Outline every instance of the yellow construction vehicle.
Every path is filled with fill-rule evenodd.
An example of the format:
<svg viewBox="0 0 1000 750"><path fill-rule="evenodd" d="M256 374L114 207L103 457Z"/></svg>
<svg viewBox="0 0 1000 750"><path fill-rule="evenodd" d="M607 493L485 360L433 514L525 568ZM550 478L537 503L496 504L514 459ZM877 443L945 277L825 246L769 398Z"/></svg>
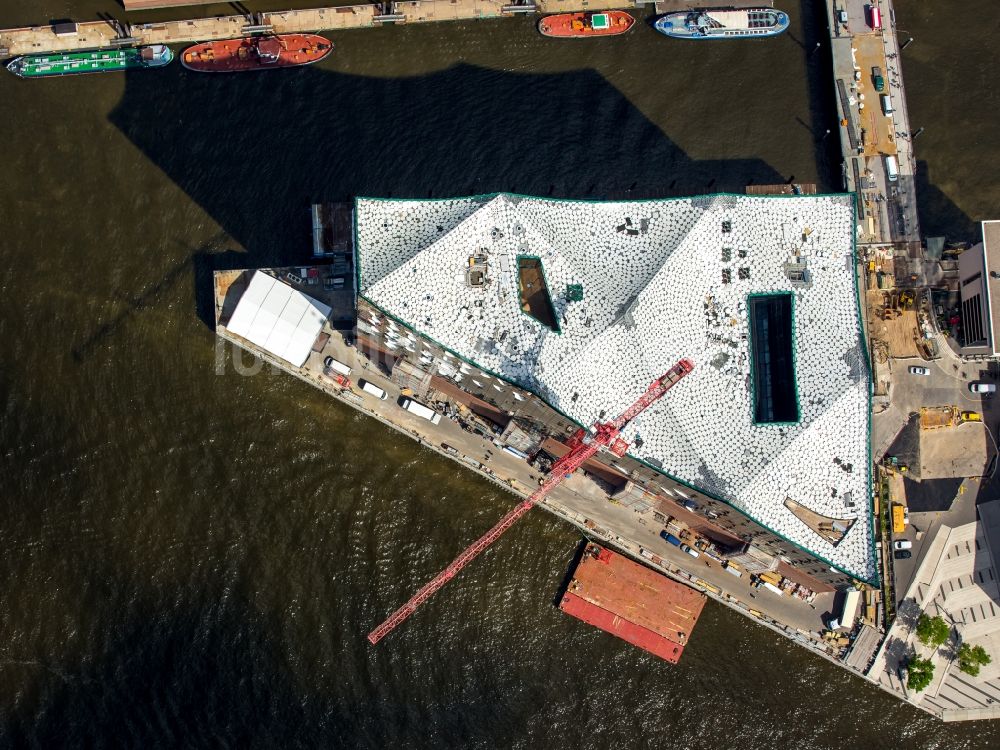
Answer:
<svg viewBox="0 0 1000 750"><path fill-rule="evenodd" d="M891 508L892 516L892 530L893 534L902 534L905 530L906 518L905 507L898 503L893 503Z"/></svg>
<svg viewBox="0 0 1000 750"><path fill-rule="evenodd" d="M961 422L982 422L982 417L978 412L970 411L962 411L960 414L960 418Z"/></svg>

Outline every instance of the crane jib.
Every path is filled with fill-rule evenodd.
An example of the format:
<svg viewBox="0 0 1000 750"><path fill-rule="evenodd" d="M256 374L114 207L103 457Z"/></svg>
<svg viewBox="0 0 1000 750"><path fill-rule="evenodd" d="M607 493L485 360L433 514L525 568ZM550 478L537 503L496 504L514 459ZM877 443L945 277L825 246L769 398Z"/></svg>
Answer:
<svg viewBox="0 0 1000 750"><path fill-rule="evenodd" d="M613 446L616 442L625 443L617 438L622 428L656 401L693 370L693 363L685 358L652 383L643 395L611 423L596 423L593 436L580 429L569 441L569 451L553 464L549 477L531 496L510 511L487 532L467 548L448 566L424 586L409 600L367 636L370 643L375 645L412 614L416 609L508 529L520 518L601 449ZM628 446L617 445L613 451L620 456Z"/></svg>

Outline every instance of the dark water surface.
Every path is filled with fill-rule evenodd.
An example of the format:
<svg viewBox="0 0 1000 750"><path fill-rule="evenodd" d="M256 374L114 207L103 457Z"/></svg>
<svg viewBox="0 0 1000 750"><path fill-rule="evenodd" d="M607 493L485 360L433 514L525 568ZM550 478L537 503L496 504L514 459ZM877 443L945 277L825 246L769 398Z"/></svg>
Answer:
<svg viewBox="0 0 1000 750"><path fill-rule="evenodd" d="M337 34L335 56L311 69L232 77L197 76L175 64L161 71L44 81L1 76L3 196L0 206L0 508L0 746L447 747L877 747L986 748L1000 743L997 725L944 726L721 607L708 605L681 665L674 668L559 613L552 604L579 535L542 512L532 513L376 650L364 634L512 504L511 497L291 378L269 371L241 378L227 361L220 375L203 292L214 268L298 261L310 250L309 203L361 194L424 197L501 190L574 197L677 195L794 179L838 188L839 168L819 134L835 119L823 53L808 55L823 27L806 4L779 3L796 18L791 33L773 41L694 46L661 38L643 26L624 39L562 44L540 39L528 19ZM926 123L925 158L953 228L978 219L988 179L976 170L996 156L996 144L956 152L943 135L950 121L915 94L914 127ZM120 11L115 2L0 2L2 26ZM918 45L921 75L906 78L917 93L938 44L928 26ZM966 130L988 133L984 112L962 105ZM182 12L225 12L225 5Z"/></svg>

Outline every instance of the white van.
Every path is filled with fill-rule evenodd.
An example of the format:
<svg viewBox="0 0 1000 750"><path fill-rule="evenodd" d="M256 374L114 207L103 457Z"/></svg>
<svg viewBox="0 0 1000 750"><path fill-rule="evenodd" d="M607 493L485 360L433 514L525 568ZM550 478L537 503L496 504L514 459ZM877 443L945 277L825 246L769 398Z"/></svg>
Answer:
<svg viewBox="0 0 1000 750"><path fill-rule="evenodd" d="M880 97L881 105L884 115L888 116L892 114L894 110L893 111L890 95L888 94L882 94Z"/></svg>
<svg viewBox="0 0 1000 750"><path fill-rule="evenodd" d="M427 420L436 425L441 421L441 415L425 405L408 398L404 398L401 404L402 408Z"/></svg>
<svg viewBox="0 0 1000 750"><path fill-rule="evenodd" d="M349 376L351 373L351 368L347 365L335 359L331 356L327 356L324 361L324 366L329 369L339 373L345 376Z"/></svg>
<svg viewBox="0 0 1000 750"><path fill-rule="evenodd" d="M885 159L886 175L889 182L895 182L898 178L898 163L896 155L887 155Z"/></svg>
<svg viewBox="0 0 1000 750"><path fill-rule="evenodd" d="M387 393L379 387L363 379L359 379L358 384L361 390L381 400L387 400Z"/></svg>

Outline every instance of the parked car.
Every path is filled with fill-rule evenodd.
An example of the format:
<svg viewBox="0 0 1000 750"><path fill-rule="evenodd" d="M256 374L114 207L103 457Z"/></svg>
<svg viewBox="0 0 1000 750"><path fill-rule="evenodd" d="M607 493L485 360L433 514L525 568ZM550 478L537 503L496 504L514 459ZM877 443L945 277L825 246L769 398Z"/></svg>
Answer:
<svg viewBox="0 0 1000 750"><path fill-rule="evenodd" d="M680 545L680 549L687 554L695 558L699 558L700 553L695 549L686 544Z"/></svg>
<svg viewBox="0 0 1000 750"><path fill-rule="evenodd" d="M912 557L912 552L908 550L895 550L893 554L895 559L900 560L904 559L908 559Z"/></svg>
<svg viewBox="0 0 1000 750"><path fill-rule="evenodd" d="M909 540L902 539L904 540L897 540L893 542L893 550L908 550L912 548L912 542Z"/></svg>
<svg viewBox="0 0 1000 750"><path fill-rule="evenodd" d="M929 376L930 372L929 368L924 367L920 366L910 366L908 369L911 374L922 376Z"/></svg>
<svg viewBox="0 0 1000 750"><path fill-rule="evenodd" d="M872 80L874 88L876 92L882 92L884 89L884 80L880 66L874 66L872 69Z"/></svg>
<svg viewBox="0 0 1000 750"><path fill-rule="evenodd" d="M969 384L969 390L974 393L994 393L997 389L995 384L991 383L974 382Z"/></svg>

